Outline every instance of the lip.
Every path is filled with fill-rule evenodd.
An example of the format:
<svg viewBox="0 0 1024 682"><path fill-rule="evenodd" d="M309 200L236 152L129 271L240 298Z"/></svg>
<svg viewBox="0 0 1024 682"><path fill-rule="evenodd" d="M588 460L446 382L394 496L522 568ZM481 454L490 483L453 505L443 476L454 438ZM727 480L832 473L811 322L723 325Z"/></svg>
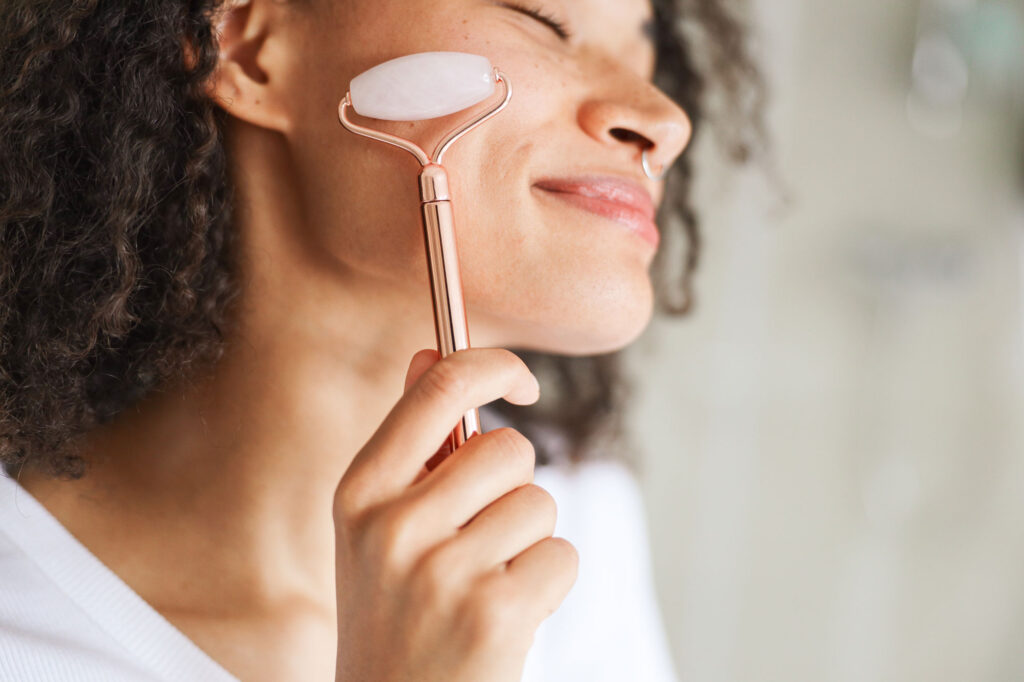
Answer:
<svg viewBox="0 0 1024 682"><path fill-rule="evenodd" d="M656 208L649 192L641 184L619 177L590 175L564 178L545 178L535 182L533 186L571 205L622 224L656 248L661 238L655 220Z"/></svg>

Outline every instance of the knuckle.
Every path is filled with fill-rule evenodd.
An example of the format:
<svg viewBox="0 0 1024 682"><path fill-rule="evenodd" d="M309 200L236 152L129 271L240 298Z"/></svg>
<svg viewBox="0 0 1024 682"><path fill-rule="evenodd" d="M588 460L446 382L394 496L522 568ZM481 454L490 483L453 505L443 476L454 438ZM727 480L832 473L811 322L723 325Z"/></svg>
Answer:
<svg viewBox="0 0 1024 682"><path fill-rule="evenodd" d="M333 501L334 523L350 523L358 521L371 506L372 491L357 477L353 477L351 470L345 472L335 490Z"/></svg>
<svg viewBox="0 0 1024 682"><path fill-rule="evenodd" d="M499 355L504 361L518 368L527 369L527 366L520 356L510 350L503 348L495 348Z"/></svg>
<svg viewBox="0 0 1024 682"><path fill-rule="evenodd" d="M533 481L533 470L536 464L536 458L534 446L525 436L518 431L510 427L503 427L488 433L495 448L499 451L502 461L521 474L525 484Z"/></svg>
<svg viewBox="0 0 1024 682"><path fill-rule="evenodd" d="M498 644L505 641L521 627L521 616L518 600L503 580L492 579L481 582L471 597L467 600L466 613L467 620L471 626L474 637L478 642Z"/></svg>
<svg viewBox="0 0 1024 682"><path fill-rule="evenodd" d="M334 519L336 524L347 523L357 517L361 508L360 500L351 486L343 485L339 485L335 492L333 503Z"/></svg>
<svg viewBox="0 0 1024 682"><path fill-rule="evenodd" d="M448 583L447 563L444 559L444 553L437 548L425 554L417 564L414 576L414 582L418 591L428 603L433 601L436 596L446 591Z"/></svg>
<svg viewBox="0 0 1024 682"><path fill-rule="evenodd" d="M414 520L401 505L393 504L364 513L361 524L363 528L362 538L366 551L385 566L397 569L404 565L410 553L411 541L416 532Z"/></svg>
<svg viewBox="0 0 1024 682"><path fill-rule="evenodd" d="M523 486L520 490L520 494L525 495L532 512L543 519L553 532L554 525L557 518L557 503L555 499L547 490L540 486L533 483L530 483Z"/></svg>
<svg viewBox="0 0 1024 682"><path fill-rule="evenodd" d="M422 376L420 380L421 389L429 400L448 402L462 396L468 388L465 377L458 364L451 361L442 360L429 368Z"/></svg>
<svg viewBox="0 0 1024 682"><path fill-rule="evenodd" d="M338 488L335 493L333 508L333 517L336 534L338 538L345 537L350 544L358 545L363 543L370 520L374 515L375 510L364 502L362 493L355 487L347 486Z"/></svg>

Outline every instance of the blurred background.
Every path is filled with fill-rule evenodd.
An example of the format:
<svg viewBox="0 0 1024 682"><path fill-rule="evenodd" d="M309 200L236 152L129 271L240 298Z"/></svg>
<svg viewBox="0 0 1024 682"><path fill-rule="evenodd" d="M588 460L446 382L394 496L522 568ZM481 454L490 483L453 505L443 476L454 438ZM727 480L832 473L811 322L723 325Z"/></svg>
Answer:
<svg viewBox="0 0 1024 682"><path fill-rule="evenodd" d="M791 193L791 206L784 210L763 170L731 172L720 165L713 137L699 139L697 196L706 229L696 311L684 321L656 322L627 355L641 379L628 422L643 453L641 480L646 496L657 590L678 671L685 682L1024 681L1024 0L754 0L751 9L773 97L769 114L780 172Z"/></svg>

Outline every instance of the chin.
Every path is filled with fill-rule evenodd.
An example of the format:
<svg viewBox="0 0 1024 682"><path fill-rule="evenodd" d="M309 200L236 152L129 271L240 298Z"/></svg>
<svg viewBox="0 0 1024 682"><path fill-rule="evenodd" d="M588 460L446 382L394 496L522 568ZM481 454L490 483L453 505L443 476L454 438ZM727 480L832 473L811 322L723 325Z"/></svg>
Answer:
<svg viewBox="0 0 1024 682"><path fill-rule="evenodd" d="M562 343L550 344L546 352L563 355L577 356L600 355L607 354L619 351L630 345L643 333L650 321L650 311L644 317L629 320L630 324L621 323L598 329L579 330L576 334L566 339Z"/></svg>
<svg viewBox="0 0 1024 682"><path fill-rule="evenodd" d="M503 347L569 356L601 355L619 351L634 342L643 332L650 322L653 311L653 292L648 288L644 295L625 300L611 301L599 299L589 299L586 305L580 305L578 300L543 311L550 314L532 316L528 319L505 317L496 318L485 313L470 312L471 330L474 346Z"/></svg>

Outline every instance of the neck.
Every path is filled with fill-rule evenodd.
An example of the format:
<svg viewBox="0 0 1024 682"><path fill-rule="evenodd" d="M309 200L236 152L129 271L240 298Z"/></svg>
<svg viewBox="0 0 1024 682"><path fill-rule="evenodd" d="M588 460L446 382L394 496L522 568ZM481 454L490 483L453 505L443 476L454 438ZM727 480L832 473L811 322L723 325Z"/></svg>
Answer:
<svg viewBox="0 0 1024 682"><path fill-rule="evenodd" d="M159 581L167 582L168 564L153 572L153 555L194 565L174 566L199 580L193 596L175 595L175 601L253 603L253 592L270 601L309 593L334 607L333 493L344 471L402 393L405 370L414 351L435 345L424 264L423 290L413 291L314 262L293 242L302 229L295 197L280 185L287 163L278 144L254 150L246 157L270 159L265 167L248 167L236 183L239 204L252 208L235 217L241 243L242 292L221 361L200 375L166 385L111 422L89 433L85 453L90 468L84 478L71 484L26 474L21 480L70 530L134 587L151 581L150 595L160 594ZM239 586L237 594L224 594L224 585ZM204 589L202 576L215 576Z"/></svg>

